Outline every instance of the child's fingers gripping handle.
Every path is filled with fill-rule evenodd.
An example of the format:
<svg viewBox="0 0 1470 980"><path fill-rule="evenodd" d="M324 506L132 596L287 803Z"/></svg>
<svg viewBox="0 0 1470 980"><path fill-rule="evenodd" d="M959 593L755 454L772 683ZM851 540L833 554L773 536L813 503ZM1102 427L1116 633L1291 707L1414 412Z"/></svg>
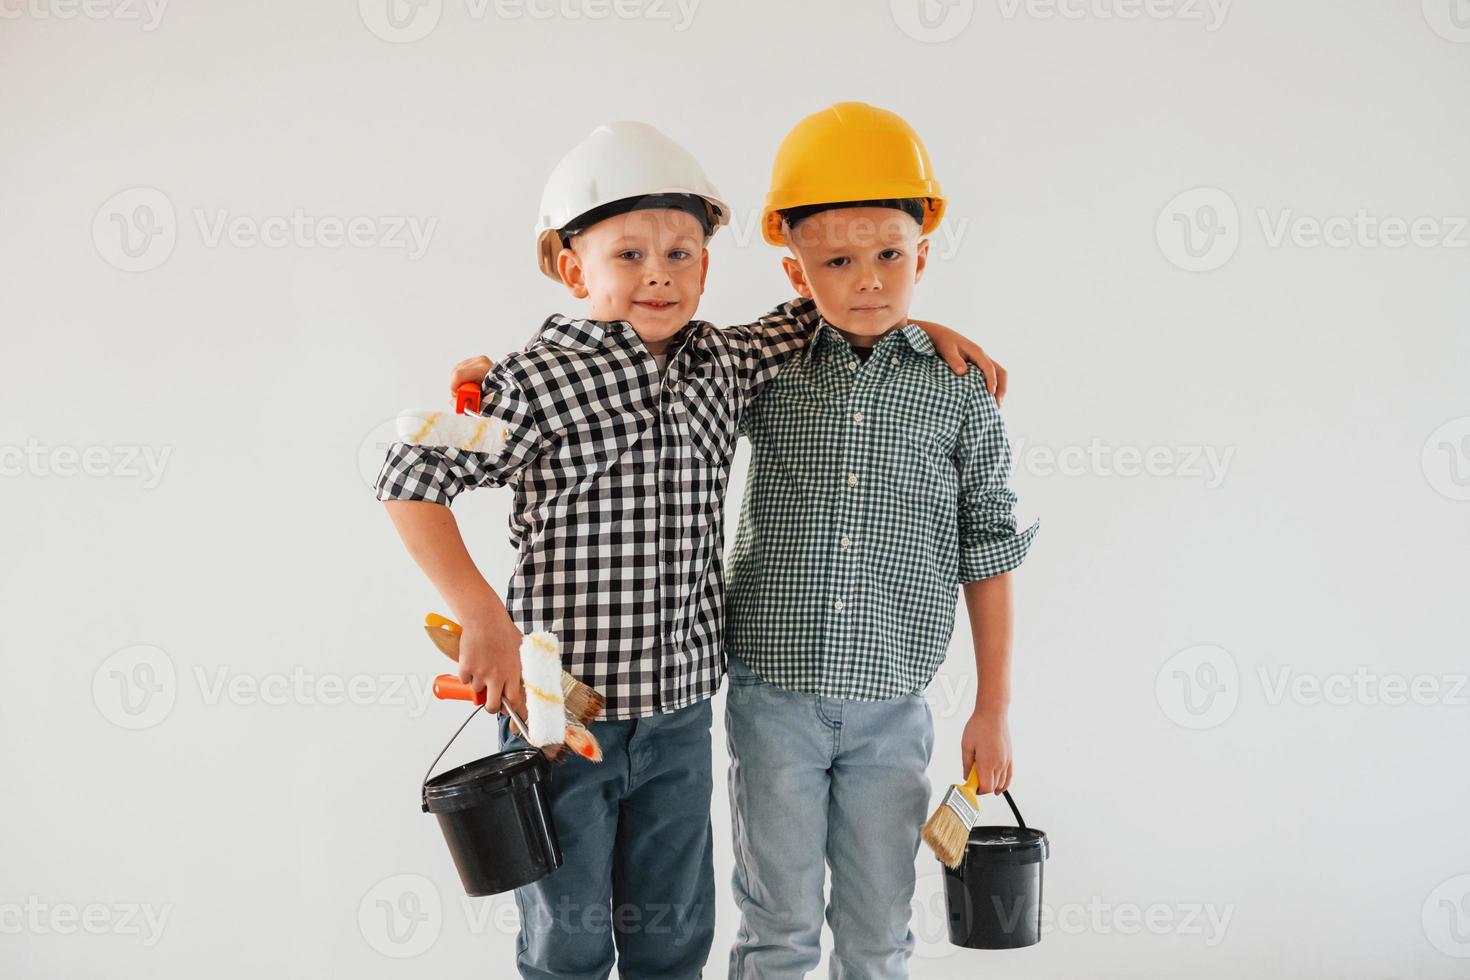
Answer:
<svg viewBox="0 0 1470 980"><path fill-rule="evenodd" d="M456 700L471 701L482 706L486 703L487 692L482 688L478 693L468 684L449 674L441 674L436 677L433 684L433 692L436 697L442 700Z"/></svg>

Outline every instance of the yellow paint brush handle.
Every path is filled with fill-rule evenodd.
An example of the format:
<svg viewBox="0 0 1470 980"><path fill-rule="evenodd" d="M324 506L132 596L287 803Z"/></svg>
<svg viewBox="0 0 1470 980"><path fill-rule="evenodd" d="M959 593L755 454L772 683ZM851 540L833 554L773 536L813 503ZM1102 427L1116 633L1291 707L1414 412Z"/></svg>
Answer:
<svg viewBox="0 0 1470 980"><path fill-rule="evenodd" d="M979 779L977 770L972 764L967 780L960 788L974 805L978 808L978 797Z"/></svg>

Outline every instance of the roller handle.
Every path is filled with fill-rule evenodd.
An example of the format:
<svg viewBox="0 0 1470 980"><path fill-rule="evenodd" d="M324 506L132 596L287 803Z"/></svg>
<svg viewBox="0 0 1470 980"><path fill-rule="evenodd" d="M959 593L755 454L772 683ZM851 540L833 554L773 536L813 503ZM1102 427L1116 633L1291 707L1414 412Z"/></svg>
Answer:
<svg viewBox="0 0 1470 980"><path fill-rule="evenodd" d="M432 690L435 696L442 700L453 700L472 701L478 705L485 705L487 695L484 689L476 693L470 685L460 680L456 676L449 674L442 674L435 677Z"/></svg>
<svg viewBox="0 0 1470 980"><path fill-rule="evenodd" d="M480 402L480 384L476 382L464 382L456 389L455 398L455 410L457 414L479 414Z"/></svg>

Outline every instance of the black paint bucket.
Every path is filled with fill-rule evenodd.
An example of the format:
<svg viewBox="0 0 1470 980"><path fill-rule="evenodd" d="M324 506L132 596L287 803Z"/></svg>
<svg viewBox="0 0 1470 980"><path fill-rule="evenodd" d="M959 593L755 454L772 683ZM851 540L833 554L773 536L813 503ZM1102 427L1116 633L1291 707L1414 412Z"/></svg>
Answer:
<svg viewBox="0 0 1470 980"><path fill-rule="evenodd" d="M426 775L421 792L422 811L435 814L466 892L472 898L502 893L542 879L561 866L562 857L551 812L549 795L550 763L538 749L512 749L470 762L430 778ZM465 726L461 726L430 767L429 773Z"/></svg>
<svg viewBox="0 0 1470 980"><path fill-rule="evenodd" d="M976 827L971 831L962 861L956 869L944 868L950 939L955 946L978 949L1010 949L1035 945L1040 938L1043 868L1050 849L1046 833L1026 826L1008 791L1004 795L1016 819L1018 827L990 826Z"/></svg>

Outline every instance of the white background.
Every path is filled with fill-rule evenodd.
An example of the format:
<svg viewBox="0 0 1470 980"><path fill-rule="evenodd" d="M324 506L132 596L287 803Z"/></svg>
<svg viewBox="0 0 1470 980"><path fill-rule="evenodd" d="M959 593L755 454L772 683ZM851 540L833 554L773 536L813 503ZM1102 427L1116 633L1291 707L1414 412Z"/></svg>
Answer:
<svg viewBox="0 0 1470 980"><path fill-rule="evenodd" d="M466 903L433 820L418 811L417 781L464 711L420 698L442 663L417 626L440 602L407 557L368 487L397 409L441 404L454 360L518 349L546 314L576 307L534 269L531 227L542 181L560 155L600 120L643 118L691 148L741 213L714 241L706 319L744 321L788 295L775 251L761 243L753 222L779 138L798 118L841 99L894 108L923 134L951 205L913 311L977 338L1013 372L1006 408L1024 517L1044 526L1018 578L1013 728L1018 803L1052 838L1045 939L1025 952L964 952L946 944L934 862L921 854L914 977L1470 977L1466 547L1470 544L1469 233L1470 6L1463 1L1230 3L1123 0L768 3L427 0L389 20L385 1L127 4L0 0L0 460L3 656L0 662L0 973L13 977L510 976L514 943L510 896ZM954 778L975 669L962 609L947 665L931 692L938 722L934 794ZM503 492L477 495L455 508L489 578L503 585L511 566ZM708 976L722 976L737 916L729 897L728 802L717 778L719 930ZM298 211L319 230L270 246L249 236ZM449 761L491 751L490 725L476 723ZM365 219L364 243L329 246L331 223ZM432 230L420 255L392 230L397 219ZM748 452L742 446L726 512L733 534Z"/></svg>

